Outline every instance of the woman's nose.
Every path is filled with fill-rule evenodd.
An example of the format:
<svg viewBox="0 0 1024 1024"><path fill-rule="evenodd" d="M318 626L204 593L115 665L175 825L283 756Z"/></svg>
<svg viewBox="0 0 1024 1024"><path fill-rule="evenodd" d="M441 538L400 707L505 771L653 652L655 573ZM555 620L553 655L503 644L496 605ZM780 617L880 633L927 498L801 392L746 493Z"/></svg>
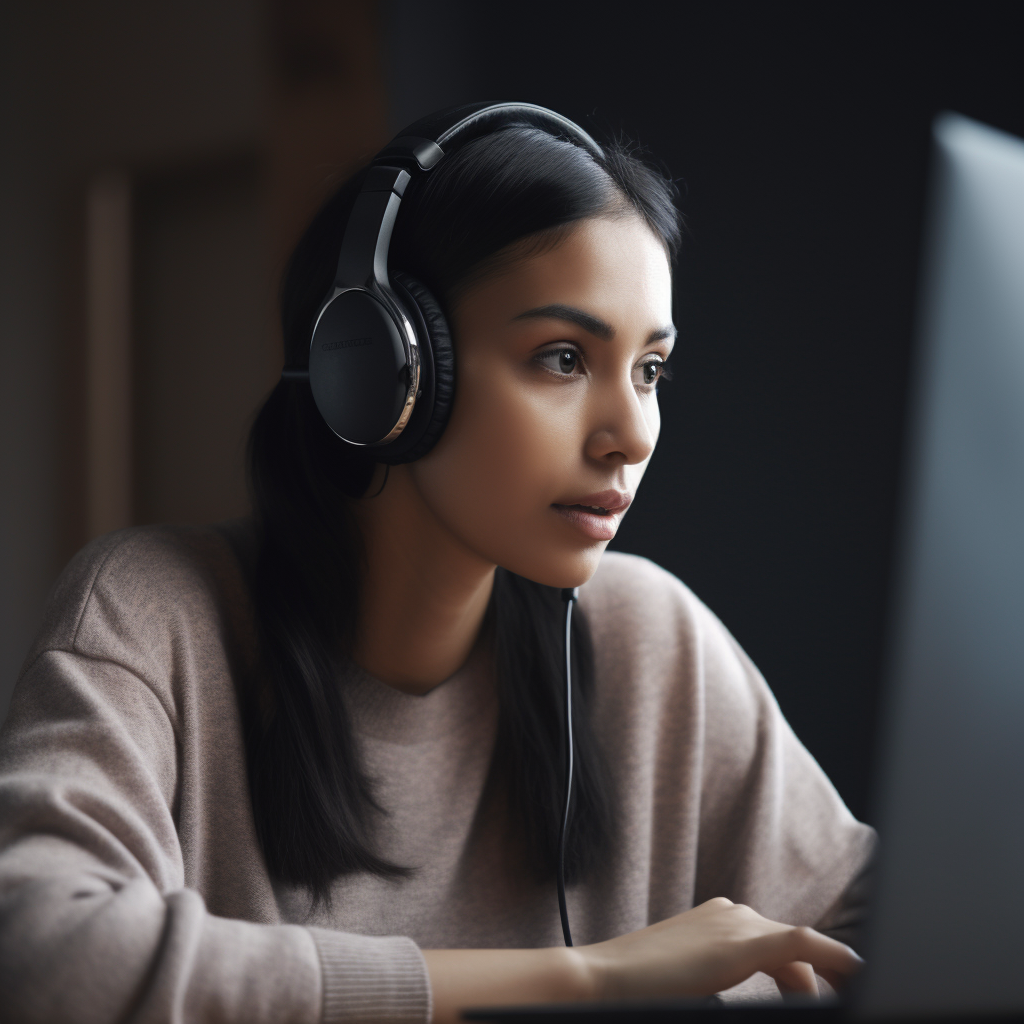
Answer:
<svg viewBox="0 0 1024 1024"><path fill-rule="evenodd" d="M619 381L595 389L591 397L592 405L590 416L593 427L588 437L586 449L588 456L599 461L630 465L644 462L651 454L655 445L660 420L655 395L639 395L631 380L627 378L624 383Z"/></svg>

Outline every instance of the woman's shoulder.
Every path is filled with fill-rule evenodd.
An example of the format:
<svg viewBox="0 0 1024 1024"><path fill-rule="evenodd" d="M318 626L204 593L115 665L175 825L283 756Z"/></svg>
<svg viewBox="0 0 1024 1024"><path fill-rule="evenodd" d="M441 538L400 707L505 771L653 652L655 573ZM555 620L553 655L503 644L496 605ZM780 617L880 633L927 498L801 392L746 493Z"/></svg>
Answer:
<svg viewBox="0 0 1024 1024"><path fill-rule="evenodd" d="M727 628L693 591L673 574L645 557L616 552L606 552L594 577L580 591L580 605L587 619L593 640L598 677L608 699L641 700L652 709L679 702L697 702L711 715L722 722L750 723L768 713L775 713L775 702L760 672Z"/></svg>
<svg viewBox="0 0 1024 1024"><path fill-rule="evenodd" d="M45 650L60 650L133 664L139 661L158 664L184 642L205 644L222 643L248 620L249 593L246 568L254 531L246 520L212 526L196 527L156 525L123 529L91 541L68 564L50 593L41 629L29 657L30 662Z"/></svg>
<svg viewBox="0 0 1024 1024"><path fill-rule="evenodd" d="M632 636L649 637L660 628L670 628L675 636L686 635L692 640L709 641L732 646L736 643L719 620L682 580L646 557L610 551L605 553L594 576L580 591L580 600L594 631L619 636L624 640Z"/></svg>

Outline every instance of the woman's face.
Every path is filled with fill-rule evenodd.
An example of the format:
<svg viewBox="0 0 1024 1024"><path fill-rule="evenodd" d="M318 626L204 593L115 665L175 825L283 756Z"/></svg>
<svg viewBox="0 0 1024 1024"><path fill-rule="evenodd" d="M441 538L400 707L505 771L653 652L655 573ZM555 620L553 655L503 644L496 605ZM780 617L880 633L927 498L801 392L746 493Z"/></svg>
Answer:
<svg viewBox="0 0 1024 1024"><path fill-rule="evenodd" d="M415 487L440 524L475 555L544 585L572 587L589 580L638 487L658 437L660 422L655 385L673 345L670 268L662 243L638 216L628 215L617 218L579 221L555 247L516 263L467 290L451 311L456 360L456 395L450 422L435 449L409 467Z"/></svg>

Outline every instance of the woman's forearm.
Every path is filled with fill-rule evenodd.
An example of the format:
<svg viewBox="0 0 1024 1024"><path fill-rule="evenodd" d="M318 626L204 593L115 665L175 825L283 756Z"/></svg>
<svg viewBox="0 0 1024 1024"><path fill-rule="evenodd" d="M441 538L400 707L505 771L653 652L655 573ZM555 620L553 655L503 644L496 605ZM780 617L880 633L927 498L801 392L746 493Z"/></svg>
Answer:
<svg viewBox="0 0 1024 1024"><path fill-rule="evenodd" d="M423 951L432 985L435 1024L455 1024L462 1010L476 1006L517 1005L594 999L590 973L583 957L573 948L556 948L479 950L475 949Z"/></svg>

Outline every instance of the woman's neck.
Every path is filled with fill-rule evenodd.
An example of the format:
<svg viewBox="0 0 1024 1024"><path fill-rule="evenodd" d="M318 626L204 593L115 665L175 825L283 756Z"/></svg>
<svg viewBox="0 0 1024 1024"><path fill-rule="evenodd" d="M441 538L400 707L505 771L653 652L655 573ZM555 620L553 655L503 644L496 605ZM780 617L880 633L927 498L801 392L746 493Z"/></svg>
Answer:
<svg viewBox="0 0 1024 1024"><path fill-rule="evenodd" d="M407 693L425 694L464 665L478 637L489 602L496 568L457 541L427 508L406 465L392 466L386 484L379 495L356 502L356 514L365 544L366 568L362 580L353 654L354 660L376 678ZM374 494L384 476L380 468L368 492Z"/></svg>

